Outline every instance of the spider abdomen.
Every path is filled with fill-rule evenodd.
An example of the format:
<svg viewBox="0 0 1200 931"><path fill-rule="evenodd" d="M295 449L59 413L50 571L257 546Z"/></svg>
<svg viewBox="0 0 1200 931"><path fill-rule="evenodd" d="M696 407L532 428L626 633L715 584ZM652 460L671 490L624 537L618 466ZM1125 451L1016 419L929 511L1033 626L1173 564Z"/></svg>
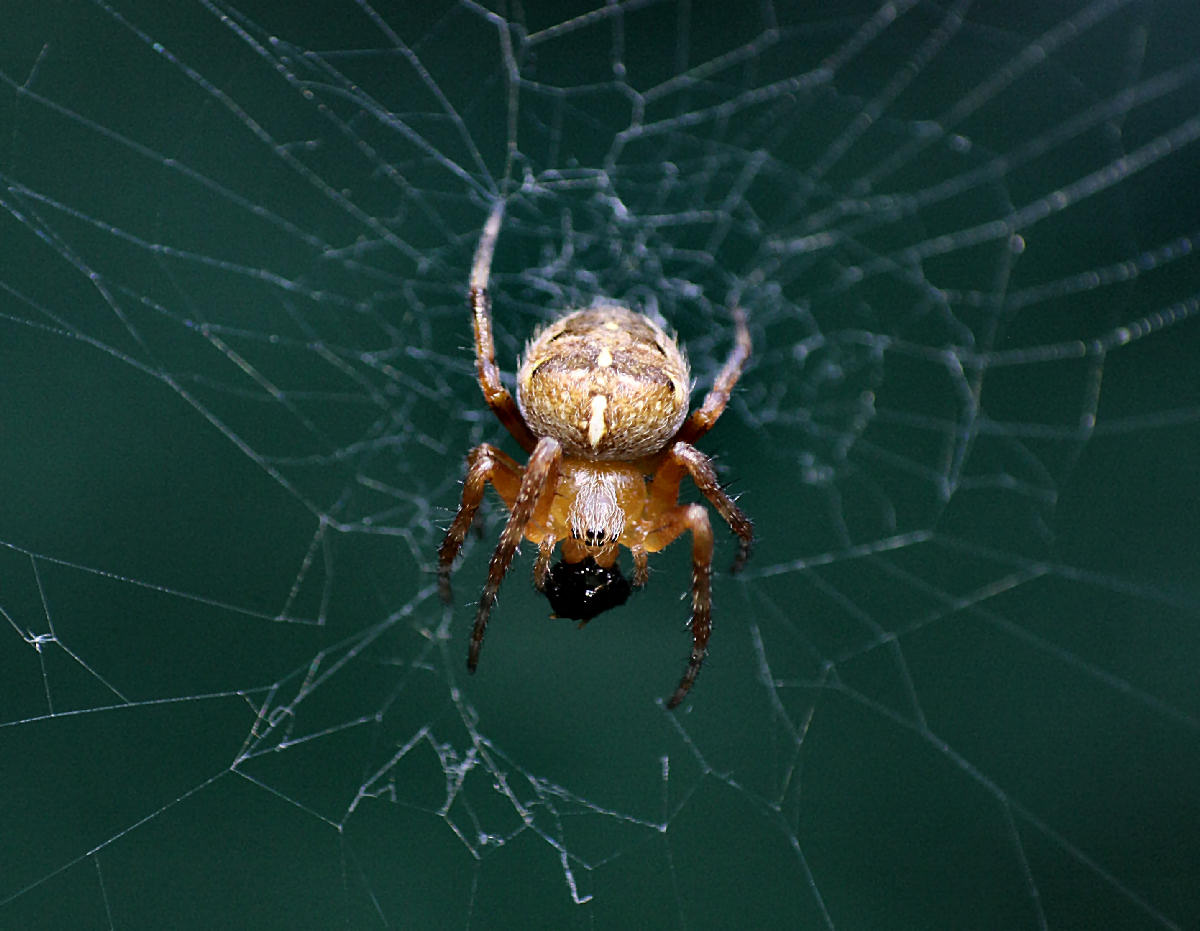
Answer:
<svg viewBox="0 0 1200 931"><path fill-rule="evenodd" d="M654 321L625 307L608 304L569 313L542 330L529 345L518 374L517 404L534 434L559 439L566 454L597 460L628 460L653 455L665 447L687 417L689 404L689 372L686 360L673 339Z"/></svg>

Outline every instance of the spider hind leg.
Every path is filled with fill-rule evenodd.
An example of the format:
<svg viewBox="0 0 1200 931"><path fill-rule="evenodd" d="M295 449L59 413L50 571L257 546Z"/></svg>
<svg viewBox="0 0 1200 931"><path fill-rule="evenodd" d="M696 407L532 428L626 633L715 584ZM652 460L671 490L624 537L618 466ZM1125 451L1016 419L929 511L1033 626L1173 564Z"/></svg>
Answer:
<svg viewBox="0 0 1200 931"><path fill-rule="evenodd" d="M705 659L711 630L711 579L714 542L712 527L707 510L699 504L680 505L665 514L659 528L651 537L648 548L658 551L688 530L692 535L692 608L690 624L692 632L693 644L686 669L675 691L666 703L668 710L677 707L686 697L699 673Z"/></svg>

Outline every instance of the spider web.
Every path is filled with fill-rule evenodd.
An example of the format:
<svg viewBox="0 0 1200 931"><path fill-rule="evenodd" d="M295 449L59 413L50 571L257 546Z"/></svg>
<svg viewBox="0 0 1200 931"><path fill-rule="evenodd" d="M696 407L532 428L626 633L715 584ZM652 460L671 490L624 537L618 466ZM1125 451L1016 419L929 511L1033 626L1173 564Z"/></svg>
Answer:
<svg viewBox="0 0 1200 931"><path fill-rule="evenodd" d="M1197 503L1197 257L1200 20L1187 2L787 4L600 3L306 4L71 0L8 11L0 48L0 677L4 831L0 921L6 927L774 926L848 928L1195 927L1200 915ZM659 555L646 591L584 629L549 619L521 557L501 593L477 677L464 673L470 615L503 514L495 499L457 570L454 609L439 604L431 568L471 445L487 440L515 449L483 405L473 376L464 288L478 231L496 197L507 201L493 275L500 362L510 373L526 336L553 313L607 296L662 315L681 334L702 392L729 348L733 304L748 310L756 353L722 422L703 442L756 521L760 544L743 576L717 575L713 650L690 701L675 714L662 708L688 653L686 546Z"/></svg>

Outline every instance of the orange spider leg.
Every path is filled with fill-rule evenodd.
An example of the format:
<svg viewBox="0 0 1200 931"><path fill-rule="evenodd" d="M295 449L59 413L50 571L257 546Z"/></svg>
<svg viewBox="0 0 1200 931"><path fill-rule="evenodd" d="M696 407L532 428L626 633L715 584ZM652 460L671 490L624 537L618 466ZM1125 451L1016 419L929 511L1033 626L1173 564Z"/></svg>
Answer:
<svg viewBox="0 0 1200 931"><path fill-rule="evenodd" d="M735 345L700 407L692 413L677 432L675 439L687 443L693 443L711 428L724 411L733 388L741 375L742 369L752 350L752 343L744 310L736 307L732 312L736 328Z"/></svg>
<svg viewBox="0 0 1200 931"><path fill-rule="evenodd" d="M538 543L538 553L534 563L533 578L535 588L540 592L544 592L550 573L550 566L559 537L555 532L553 516L551 510L558 488L552 488L549 493L543 496L526 531L526 536L531 540Z"/></svg>
<svg viewBox="0 0 1200 931"><path fill-rule="evenodd" d="M675 691L667 703L668 708L675 708L683 701L699 673L707 652L707 646L711 631L711 569L713 550L713 534L707 511L699 503L677 506L664 514L655 528L647 535L645 547L648 552L656 552L664 548L689 529L692 534L692 564L693 570L691 623L693 644L687 668Z"/></svg>
<svg viewBox="0 0 1200 931"><path fill-rule="evenodd" d="M644 543L634 543L629 547L634 563L634 573L632 584L635 588L641 588L647 583L649 574L648 561L648 554Z"/></svg>
<svg viewBox="0 0 1200 931"><path fill-rule="evenodd" d="M550 563L553 557L554 550L557 542L552 533L548 533L539 541L539 550L535 562L533 573L534 585L539 592L544 591L550 570Z"/></svg>
<svg viewBox="0 0 1200 931"><path fill-rule="evenodd" d="M515 500L510 504L510 514L489 564L487 581L480 598L469 648L468 668L472 673L476 669L491 608L521 540L525 535L527 527L544 495L553 495L562 456L562 443L551 437L542 437L538 441L526 465Z"/></svg>
<svg viewBox="0 0 1200 931"><path fill-rule="evenodd" d="M452 598L450 578L453 563L462 546L486 490L486 484L490 481L511 511L521 484L523 470L513 459L493 445L484 443L471 450L467 457L468 469L463 488L460 506L439 550L439 592L444 602L450 603Z"/></svg>
<svg viewBox="0 0 1200 931"><path fill-rule="evenodd" d="M753 540L753 527L750 520L721 486L710 459L699 450L687 443L677 441L670 448L655 473L651 485L649 510L651 515L662 512L677 503L680 483L685 474L689 475L698 489L719 513L739 540L739 550L731 569L735 574L743 567L749 556Z"/></svg>
<svg viewBox="0 0 1200 931"><path fill-rule="evenodd" d="M504 201L497 201L486 223L477 246L470 277L469 302L472 311L477 377L487 404L499 420L526 452L532 452L537 441L508 390L504 387L496 361L488 284L492 259L503 213Z"/></svg>

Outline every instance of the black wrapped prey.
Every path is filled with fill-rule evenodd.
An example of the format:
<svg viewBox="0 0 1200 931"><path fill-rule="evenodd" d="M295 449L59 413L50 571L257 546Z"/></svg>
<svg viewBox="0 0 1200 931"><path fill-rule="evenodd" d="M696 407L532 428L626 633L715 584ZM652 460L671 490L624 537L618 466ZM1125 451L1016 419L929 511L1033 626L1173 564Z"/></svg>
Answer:
<svg viewBox="0 0 1200 931"><path fill-rule="evenodd" d="M579 620L585 622L610 609L624 604L631 591L630 583L625 579L617 562L608 568L600 567L591 556L574 564L561 560L550 568L544 591L555 616Z"/></svg>

